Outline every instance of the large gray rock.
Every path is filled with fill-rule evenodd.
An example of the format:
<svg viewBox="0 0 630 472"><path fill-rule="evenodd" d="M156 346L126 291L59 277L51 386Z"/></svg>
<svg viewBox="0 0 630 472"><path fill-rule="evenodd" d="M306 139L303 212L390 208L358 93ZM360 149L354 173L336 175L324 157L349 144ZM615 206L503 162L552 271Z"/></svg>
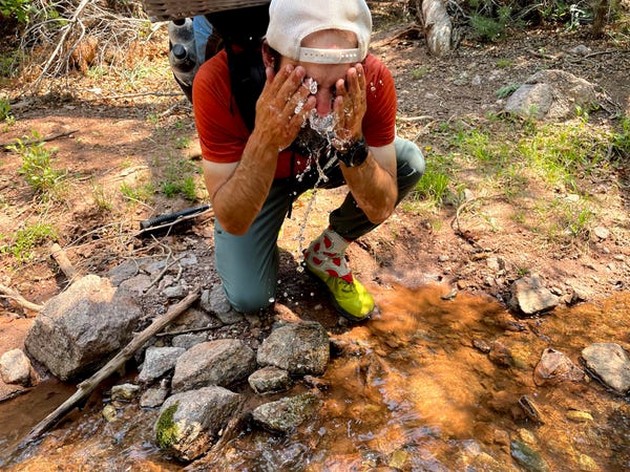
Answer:
<svg viewBox="0 0 630 472"><path fill-rule="evenodd" d="M544 70L536 73L527 79L525 83L510 96L505 105L505 111L511 113L528 118L545 119L563 119L575 114L577 105L584 108L597 104L600 99L595 85L568 72L560 70Z"/></svg>
<svg viewBox="0 0 630 472"><path fill-rule="evenodd" d="M155 441L158 446L182 460L191 461L209 450L218 437L220 432L240 407L243 399L240 395L218 386L211 386L174 395L168 398L161 407L159 416L154 426Z"/></svg>
<svg viewBox="0 0 630 472"><path fill-rule="evenodd" d="M253 419L267 429L276 432L289 432L297 427L315 414L321 402L317 396L310 392L292 397L288 397L277 401L264 404L256 408L252 414Z"/></svg>
<svg viewBox="0 0 630 472"><path fill-rule="evenodd" d="M519 279L514 282L511 288L511 295L510 306L524 315L530 316L549 311L556 307L560 302L559 297L553 295L549 289L545 288L542 281L536 274L532 276Z"/></svg>
<svg viewBox="0 0 630 472"><path fill-rule="evenodd" d="M263 342L258 351L257 358L258 363L263 366L271 365L285 370L294 375L320 375L324 373L330 357L330 343L327 331L317 322L305 322L286 325L275 330Z"/></svg>
<svg viewBox="0 0 630 472"><path fill-rule="evenodd" d="M185 351L185 349L178 347L151 347L147 349L142 369L138 377L139 382L149 383L159 378L175 367L177 360Z"/></svg>
<svg viewBox="0 0 630 472"><path fill-rule="evenodd" d="M173 391L184 391L214 385L227 387L247 378L256 368L255 352L240 340L232 339L226 339L206 342L195 345L183 354L177 361L172 382Z"/></svg>
<svg viewBox="0 0 630 472"><path fill-rule="evenodd" d="M138 322L143 315L141 308L128 292L114 288L108 279L103 279L95 275L88 275L75 282L64 292L50 299L38 315L25 341L25 347L34 358L48 368L52 374L64 381L88 372L104 364L112 354L127 344Z"/></svg>
<svg viewBox="0 0 630 472"><path fill-rule="evenodd" d="M602 382L617 393L623 395L630 393L630 359L627 353L620 345L613 343L595 343L584 349L581 354L589 373L598 380Z"/></svg>
<svg viewBox="0 0 630 472"><path fill-rule="evenodd" d="M21 349L14 349L4 353L0 358L0 376L5 384L13 384L28 385L30 382L30 373L31 365L30 361Z"/></svg>

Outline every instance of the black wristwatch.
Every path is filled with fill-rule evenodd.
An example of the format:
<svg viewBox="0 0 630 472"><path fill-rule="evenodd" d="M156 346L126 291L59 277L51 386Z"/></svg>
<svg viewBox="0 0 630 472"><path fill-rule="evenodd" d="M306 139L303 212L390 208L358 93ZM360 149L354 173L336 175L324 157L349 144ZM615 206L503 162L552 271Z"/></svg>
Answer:
<svg viewBox="0 0 630 472"><path fill-rule="evenodd" d="M364 138L363 137L342 150L336 149L335 153L336 157L348 167L357 167L364 163L368 156L369 150Z"/></svg>

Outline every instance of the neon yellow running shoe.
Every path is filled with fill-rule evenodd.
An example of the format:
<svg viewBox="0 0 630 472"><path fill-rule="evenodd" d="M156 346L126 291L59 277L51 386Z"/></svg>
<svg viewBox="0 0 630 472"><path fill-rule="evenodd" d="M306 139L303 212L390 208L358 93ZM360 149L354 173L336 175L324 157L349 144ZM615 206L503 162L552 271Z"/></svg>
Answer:
<svg viewBox="0 0 630 472"><path fill-rule="evenodd" d="M367 290L353 275L347 264L344 255L349 242L328 227L317 239L313 241L305 252L305 264L308 271L324 283L330 292L334 306L343 317L355 322L367 320L373 311L375 306L373 298Z"/></svg>

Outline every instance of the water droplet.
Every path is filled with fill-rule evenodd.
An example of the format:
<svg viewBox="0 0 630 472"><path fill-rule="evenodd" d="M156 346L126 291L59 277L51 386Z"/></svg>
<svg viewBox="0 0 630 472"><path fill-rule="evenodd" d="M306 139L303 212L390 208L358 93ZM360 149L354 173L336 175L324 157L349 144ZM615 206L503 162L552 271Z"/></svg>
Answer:
<svg viewBox="0 0 630 472"><path fill-rule="evenodd" d="M273 303L275 302L275 298L274 297L270 297L272 298L269 298L269 303Z"/></svg>
<svg viewBox="0 0 630 472"><path fill-rule="evenodd" d="M284 297L288 297L288 293L286 292L284 292L283 295Z"/></svg>

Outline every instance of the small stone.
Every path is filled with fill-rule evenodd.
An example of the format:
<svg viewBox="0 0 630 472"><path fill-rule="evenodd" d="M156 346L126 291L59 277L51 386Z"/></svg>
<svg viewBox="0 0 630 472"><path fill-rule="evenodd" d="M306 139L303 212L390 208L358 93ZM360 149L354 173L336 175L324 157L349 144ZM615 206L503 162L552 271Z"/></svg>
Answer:
<svg viewBox="0 0 630 472"><path fill-rule="evenodd" d="M106 421L111 423L117 420L117 412L116 408L112 405L106 405L103 409L102 411L102 415L105 419Z"/></svg>
<svg viewBox="0 0 630 472"><path fill-rule="evenodd" d="M410 455L406 451L399 449L392 453L389 463L389 467L399 470L403 469Z"/></svg>
<svg viewBox="0 0 630 472"><path fill-rule="evenodd" d="M589 54L592 50L588 47L582 44L581 44L569 50L570 53L579 56L585 56Z"/></svg>
<svg viewBox="0 0 630 472"><path fill-rule="evenodd" d="M112 387L111 392L111 397L112 401L128 401L134 398L140 390L139 386L132 384L123 384Z"/></svg>
<svg viewBox="0 0 630 472"><path fill-rule="evenodd" d="M144 392L140 400L140 406L144 408L152 408L160 406L163 404L167 397L169 392L166 381L163 381L159 388L151 388Z"/></svg>
<svg viewBox="0 0 630 472"><path fill-rule="evenodd" d="M170 299L182 298L185 294L185 291L182 285L179 284L174 286L166 287L163 291L164 296L165 296Z"/></svg>
<svg viewBox="0 0 630 472"><path fill-rule="evenodd" d="M481 352L485 354L488 354L491 350L492 349L489 343L482 339L475 338L472 342L474 348Z"/></svg>
<svg viewBox="0 0 630 472"><path fill-rule="evenodd" d="M577 410L568 410L566 414L567 419L579 423L593 422L593 417L589 412Z"/></svg>
<svg viewBox="0 0 630 472"><path fill-rule="evenodd" d="M497 444L504 446L509 446L510 442L510 436L508 432L504 430L498 430L498 429L494 431L494 443Z"/></svg>
<svg viewBox="0 0 630 472"><path fill-rule="evenodd" d="M610 236L610 231L606 228L599 226L595 228L594 228L593 232L600 240L604 240L609 238Z"/></svg>
<svg viewBox="0 0 630 472"><path fill-rule="evenodd" d="M30 375L31 365L30 361L21 349L14 349L4 353L0 358L0 376L5 384L13 384L28 385L30 381Z"/></svg>
<svg viewBox="0 0 630 472"><path fill-rule="evenodd" d="M580 454L578 461L580 471L591 472L595 472L601 470L595 461L589 456L585 454Z"/></svg>
<svg viewBox="0 0 630 472"><path fill-rule="evenodd" d="M445 262L450 261L450 257L447 255L441 255L438 257L438 261L442 263Z"/></svg>

